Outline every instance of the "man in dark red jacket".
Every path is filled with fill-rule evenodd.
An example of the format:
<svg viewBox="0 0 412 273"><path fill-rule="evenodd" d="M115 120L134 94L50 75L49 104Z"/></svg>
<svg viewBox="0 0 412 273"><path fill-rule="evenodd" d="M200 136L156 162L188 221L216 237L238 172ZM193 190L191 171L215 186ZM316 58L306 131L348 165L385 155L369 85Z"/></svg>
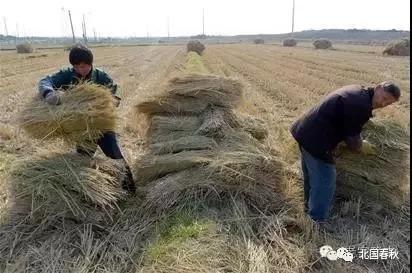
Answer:
<svg viewBox="0 0 412 273"><path fill-rule="evenodd" d="M332 152L340 142L344 141L350 149L363 152L373 149L371 144L361 138L362 127L372 116L372 110L385 107L397 101L400 96L400 88L390 82L384 82L374 87L366 88L359 85L349 85L330 93L323 101L294 122L291 128L291 133L299 144L302 160L302 168L304 179L304 187L305 209L312 219L318 222L323 222L327 220L336 186L336 170Z"/></svg>

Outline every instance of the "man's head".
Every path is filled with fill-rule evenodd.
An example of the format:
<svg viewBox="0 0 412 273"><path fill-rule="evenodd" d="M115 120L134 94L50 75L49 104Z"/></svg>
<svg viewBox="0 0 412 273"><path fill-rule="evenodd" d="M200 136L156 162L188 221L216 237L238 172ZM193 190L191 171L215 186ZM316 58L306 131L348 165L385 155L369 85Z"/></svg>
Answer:
<svg viewBox="0 0 412 273"><path fill-rule="evenodd" d="M400 89L398 86L391 82L386 81L377 85L374 89L374 94L372 100L372 108L375 109L382 108L387 106L399 100L400 96Z"/></svg>
<svg viewBox="0 0 412 273"><path fill-rule="evenodd" d="M77 74L78 74L83 77L87 76L90 72L92 68L93 59L93 55L90 49L86 47L87 46L81 44L77 44L71 48L69 55L69 60Z"/></svg>

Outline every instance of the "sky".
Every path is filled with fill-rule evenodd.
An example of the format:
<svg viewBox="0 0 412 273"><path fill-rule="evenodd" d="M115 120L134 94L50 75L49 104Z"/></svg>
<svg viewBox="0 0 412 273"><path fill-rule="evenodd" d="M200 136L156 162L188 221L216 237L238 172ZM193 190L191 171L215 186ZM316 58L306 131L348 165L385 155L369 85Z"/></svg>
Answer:
<svg viewBox="0 0 412 273"><path fill-rule="evenodd" d="M0 34L6 34L5 24L9 35L28 36L71 36L71 32L68 14L68 10L71 11L75 36L82 36L82 18L85 14L87 35L92 37L95 32L98 37L167 37L169 32L170 36L189 36L203 33L202 14L204 10L205 25L205 35L267 34L287 33L291 31L293 0L164 0L116 0L112 1L98 0L29 0L11 1L1 0L0 5ZM295 31L332 28L387 29L410 30L410 0L295 0Z"/></svg>

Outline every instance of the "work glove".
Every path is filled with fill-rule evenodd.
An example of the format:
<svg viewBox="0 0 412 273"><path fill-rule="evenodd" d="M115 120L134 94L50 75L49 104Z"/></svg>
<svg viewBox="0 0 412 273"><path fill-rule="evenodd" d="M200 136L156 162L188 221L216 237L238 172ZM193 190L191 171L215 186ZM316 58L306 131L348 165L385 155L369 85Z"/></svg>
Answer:
<svg viewBox="0 0 412 273"><path fill-rule="evenodd" d="M48 104L53 105L57 105L61 104L61 96L65 93L59 90L58 91L54 91L50 92L46 95L45 100Z"/></svg>
<svg viewBox="0 0 412 273"><path fill-rule="evenodd" d="M363 140L362 142L362 146L360 152L365 155L375 155L377 154L377 150L375 145L372 144L366 140Z"/></svg>

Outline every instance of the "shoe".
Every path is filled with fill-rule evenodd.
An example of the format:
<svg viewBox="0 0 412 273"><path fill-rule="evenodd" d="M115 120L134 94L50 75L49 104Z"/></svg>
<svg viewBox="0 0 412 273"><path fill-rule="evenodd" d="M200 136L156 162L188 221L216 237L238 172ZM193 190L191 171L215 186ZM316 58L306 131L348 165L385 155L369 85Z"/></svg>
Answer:
<svg viewBox="0 0 412 273"><path fill-rule="evenodd" d="M128 192L129 194L134 195L136 192L136 188L131 170L127 163L125 163L125 166L126 174L122 182L122 188Z"/></svg>

